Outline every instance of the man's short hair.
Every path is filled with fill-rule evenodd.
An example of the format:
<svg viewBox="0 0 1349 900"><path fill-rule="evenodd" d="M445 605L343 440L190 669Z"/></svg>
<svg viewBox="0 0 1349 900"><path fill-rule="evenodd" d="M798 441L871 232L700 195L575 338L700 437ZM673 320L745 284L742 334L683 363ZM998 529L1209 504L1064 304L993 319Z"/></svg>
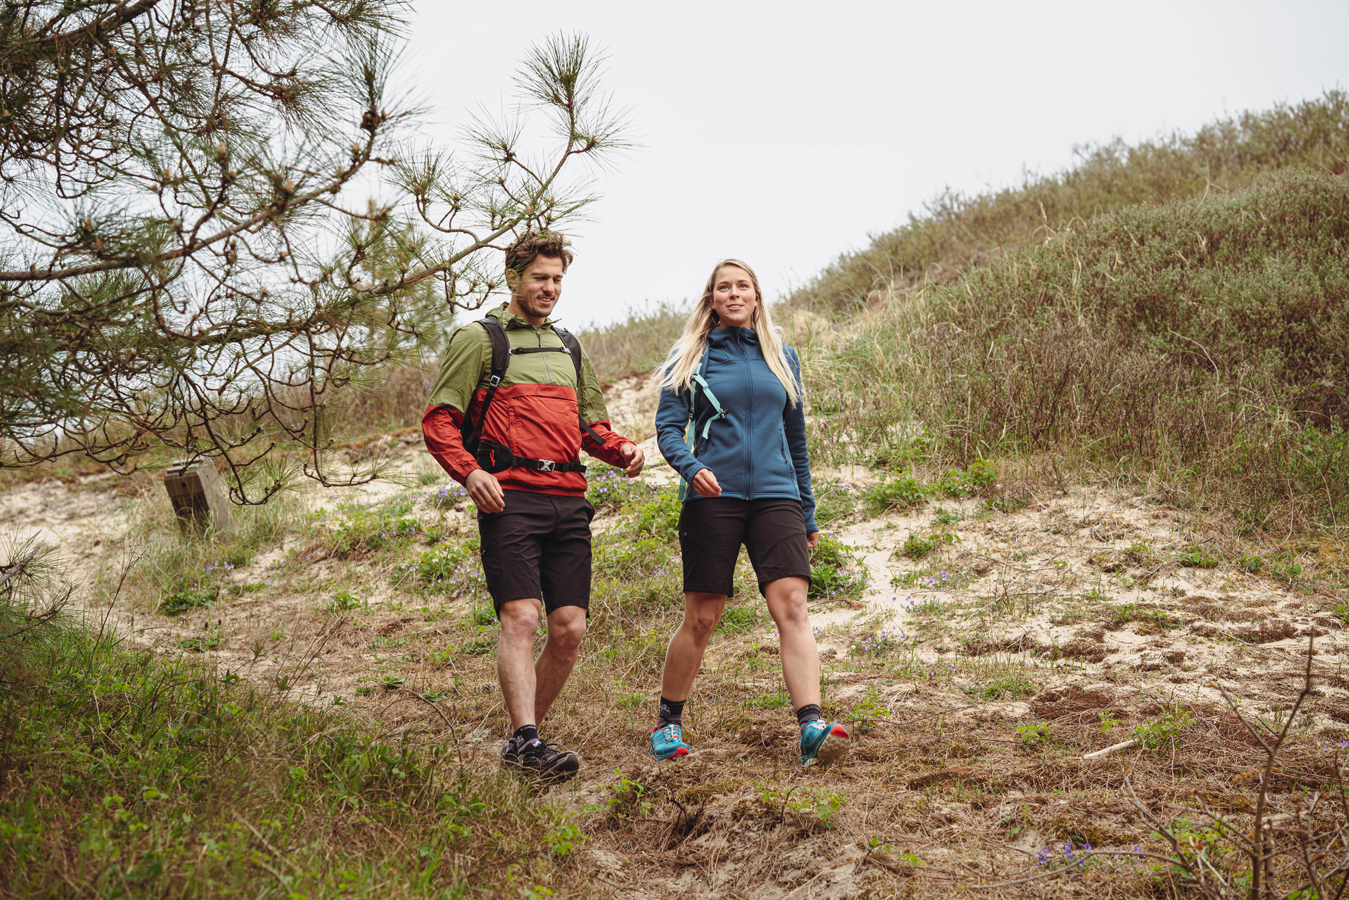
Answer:
<svg viewBox="0 0 1349 900"><path fill-rule="evenodd" d="M570 241L562 235L551 232L530 232L523 233L505 252L505 268L521 277L530 264L539 256L562 259L564 273L573 259L573 254L570 249Z"/></svg>

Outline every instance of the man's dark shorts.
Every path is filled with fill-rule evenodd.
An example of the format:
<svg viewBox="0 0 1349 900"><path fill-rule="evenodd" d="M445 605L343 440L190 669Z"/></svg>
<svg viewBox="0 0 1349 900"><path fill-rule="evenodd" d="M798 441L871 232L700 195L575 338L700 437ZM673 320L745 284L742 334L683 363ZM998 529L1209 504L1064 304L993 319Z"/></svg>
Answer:
<svg viewBox="0 0 1349 900"><path fill-rule="evenodd" d="M683 564L683 588L685 592L731 595L733 591L733 575L741 544L745 545L756 575L761 595L768 583L786 577L810 578L809 552L802 509L799 501L787 498L747 500L724 497L692 499L684 503L679 522L679 533Z"/></svg>
<svg viewBox="0 0 1349 900"><path fill-rule="evenodd" d="M505 490L505 509L499 513L478 513L482 561L488 589L498 614L503 603L524 598L542 599L547 614L560 607L575 606L588 610L591 576L591 534L589 526L595 510L585 498L553 495L527 491Z"/></svg>

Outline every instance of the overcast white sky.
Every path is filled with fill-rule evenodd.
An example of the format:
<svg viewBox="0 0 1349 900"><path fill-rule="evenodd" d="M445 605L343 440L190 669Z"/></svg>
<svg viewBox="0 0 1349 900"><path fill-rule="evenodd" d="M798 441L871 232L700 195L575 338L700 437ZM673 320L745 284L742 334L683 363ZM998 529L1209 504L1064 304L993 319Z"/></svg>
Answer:
<svg viewBox="0 0 1349 900"><path fill-rule="evenodd" d="M1263 2L997 2L679 3L525 2L456 3L417 0L404 77L429 105L425 135L451 144L474 108L512 106L512 75L529 45L559 31L583 31L609 55L603 87L630 112L633 136L640 145L599 178L602 200L590 209L591 221L570 227L578 256L567 277L557 315L572 327L614 321L642 303L695 297L718 259L734 255L755 266L770 301L807 280L843 252L867 246L869 236L898 226L946 186L970 193L1019 183L1024 170L1049 173L1071 165L1073 146L1121 138L1133 142L1177 130L1191 132L1221 115L1319 97L1327 88L1349 88L1349 1Z"/></svg>

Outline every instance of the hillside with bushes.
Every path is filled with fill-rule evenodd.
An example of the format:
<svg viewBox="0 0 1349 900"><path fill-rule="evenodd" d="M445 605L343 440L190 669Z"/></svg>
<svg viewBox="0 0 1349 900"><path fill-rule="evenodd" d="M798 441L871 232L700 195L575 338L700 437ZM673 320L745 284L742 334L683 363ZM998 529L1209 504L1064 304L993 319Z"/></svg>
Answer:
<svg viewBox="0 0 1349 900"><path fill-rule="evenodd" d="M596 464L587 496L596 508L591 615L579 665L546 726L550 738L582 752L582 776L546 790L497 770L506 719L496 678L497 623L481 577L475 507L424 453L416 427L436 361L394 369L342 398L346 462L377 462L389 475L360 490L285 490L265 505L236 508L230 535L180 533L154 472L124 479L92 469L43 470L0 493L0 519L9 531L0 583L0 898L93 896L802 898L808 896L1245 898L1262 882L1271 896L1334 897L1346 886L1344 796L1349 735L1349 556L1343 521L1349 506L1349 96L1335 91L1316 101L1228 119L1188 136L1092 149L1075 170L973 198L949 197L819 275L775 311L803 359L821 546L811 557L811 617L822 652L823 712L855 735L846 765L802 771L775 631L744 559L684 719L694 755L658 765L646 753L667 639L682 617L676 483L649 440L652 402L640 383L673 341L686 312L662 306L582 335L604 380L617 429L645 437L651 467L635 482Z"/></svg>

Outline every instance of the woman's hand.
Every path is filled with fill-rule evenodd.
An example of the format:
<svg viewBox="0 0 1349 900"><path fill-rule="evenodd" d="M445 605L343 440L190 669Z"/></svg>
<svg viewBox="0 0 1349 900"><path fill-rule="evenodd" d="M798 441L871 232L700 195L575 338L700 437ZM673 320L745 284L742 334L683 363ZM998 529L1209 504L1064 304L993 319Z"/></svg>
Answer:
<svg viewBox="0 0 1349 900"><path fill-rule="evenodd" d="M714 475L710 469L704 468L695 475L691 483L694 490L703 497L720 497L721 489Z"/></svg>
<svg viewBox="0 0 1349 900"><path fill-rule="evenodd" d="M808 532L807 539L808 550L813 550L817 549L819 542L819 532Z"/></svg>

